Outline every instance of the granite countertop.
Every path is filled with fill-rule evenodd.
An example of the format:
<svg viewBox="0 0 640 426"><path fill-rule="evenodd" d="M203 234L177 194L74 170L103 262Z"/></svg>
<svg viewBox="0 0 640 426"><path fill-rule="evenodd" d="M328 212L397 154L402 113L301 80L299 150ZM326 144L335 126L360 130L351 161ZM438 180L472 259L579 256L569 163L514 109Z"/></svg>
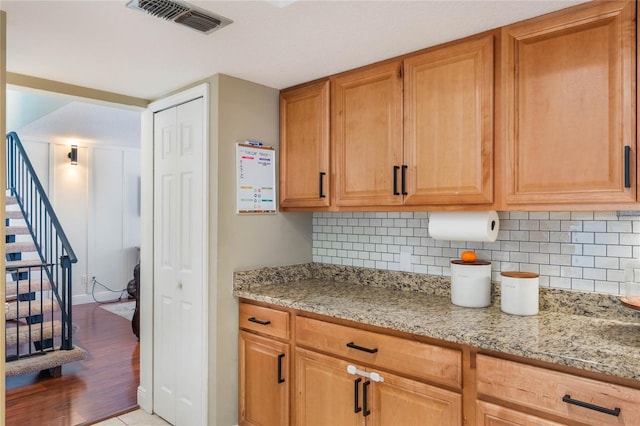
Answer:
<svg viewBox="0 0 640 426"><path fill-rule="evenodd" d="M575 309L563 312L558 308L563 302L540 304L550 307L533 316L519 316L503 313L496 301L488 308L467 308L453 305L441 282L436 283L435 290L428 285L420 290L400 290L394 285L389 288L369 280L364 284L355 280L341 281L345 274L326 277L326 273L317 274L317 264L311 273L284 273L268 274L269 279L251 280L251 273L236 276L234 282L234 296L400 331L524 357L640 381L640 319L635 313L601 317L576 313ZM607 305L594 298L596 304Z"/></svg>

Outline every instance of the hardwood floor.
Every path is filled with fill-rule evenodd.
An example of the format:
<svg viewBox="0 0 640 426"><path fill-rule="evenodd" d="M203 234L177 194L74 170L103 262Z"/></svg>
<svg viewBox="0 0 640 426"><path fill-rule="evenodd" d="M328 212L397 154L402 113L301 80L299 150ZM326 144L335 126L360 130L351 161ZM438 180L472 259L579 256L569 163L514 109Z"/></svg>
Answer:
<svg viewBox="0 0 640 426"><path fill-rule="evenodd" d="M84 361L68 364L62 367L62 377L52 378L44 374L35 373L6 379L6 409L5 418L7 426L23 426L38 425L65 426L89 424L137 406L136 392L139 381L139 344L132 330L130 321L101 309L98 304L74 305L73 321L79 329L74 334L74 343L87 351L88 355Z"/></svg>

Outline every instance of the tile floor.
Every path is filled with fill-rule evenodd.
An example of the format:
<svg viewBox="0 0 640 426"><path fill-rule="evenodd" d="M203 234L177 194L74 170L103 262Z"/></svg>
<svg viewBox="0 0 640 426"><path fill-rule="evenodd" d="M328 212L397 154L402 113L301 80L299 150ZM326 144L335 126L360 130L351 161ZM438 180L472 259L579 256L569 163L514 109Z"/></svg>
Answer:
<svg viewBox="0 0 640 426"><path fill-rule="evenodd" d="M171 425L156 415L152 415L148 414L141 409L140 409L97 423L93 426L165 426Z"/></svg>

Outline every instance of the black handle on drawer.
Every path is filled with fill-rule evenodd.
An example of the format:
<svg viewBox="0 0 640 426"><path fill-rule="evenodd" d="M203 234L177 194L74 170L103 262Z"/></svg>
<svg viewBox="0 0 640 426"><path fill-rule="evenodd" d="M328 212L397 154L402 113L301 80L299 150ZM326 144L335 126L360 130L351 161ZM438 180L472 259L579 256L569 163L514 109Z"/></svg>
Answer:
<svg viewBox="0 0 640 426"><path fill-rule="evenodd" d="M631 187L630 176L630 159L631 147L629 146L625 146L624 149L624 186L625 188L629 188Z"/></svg>
<svg viewBox="0 0 640 426"><path fill-rule="evenodd" d="M611 409L607 408L596 405L578 400L572 399L570 395L567 394L563 396L562 401L566 403L575 405L596 411L618 417L620 415L621 409L616 407L617 408Z"/></svg>
<svg viewBox="0 0 640 426"><path fill-rule="evenodd" d="M347 347L358 350L373 354L378 352L378 349L376 348L372 348L374 349L364 347L357 345L353 342L350 342L346 344Z"/></svg>
<svg viewBox="0 0 640 426"><path fill-rule="evenodd" d="M321 198L325 198L326 196L324 193L323 186L324 176L327 174L324 172L320 172L319 175L319 197Z"/></svg>
<svg viewBox="0 0 640 426"><path fill-rule="evenodd" d="M398 187L398 181L397 177L398 171L400 168L399 166L393 166L393 195L400 195L400 194L397 189Z"/></svg>
<svg viewBox="0 0 640 426"><path fill-rule="evenodd" d="M363 410L362 409L359 405L359 384L361 383L362 379L363 378L358 378L354 380L354 413L358 413Z"/></svg>
<svg viewBox="0 0 640 426"><path fill-rule="evenodd" d="M251 317L247 320L250 322L256 323L262 325L268 325L272 322L268 321L263 321L259 320L254 317Z"/></svg>
<svg viewBox="0 0 640 426"><path fill-rule="evenodd" d="M278 379L277 378L277 383L283 383L286 381L285 380L282 376L282 361L285 356L285 354L283 353L278 355L277 373Z"/></svg>
<svg viewBox="0 0 640 426"><path fill-rule="evenodd" d="M367 380L367 381L363 383L363 416L365 417L371 414L371 412L368 408L368 387L371 383L371 382Z"/></svg>
<svg viewBox="0 0 640 426"><path fill-rule="evenodd" d="M404 165L402 165L401 182L401 191L402 195L406 195L408 194L406 190L406 171L408 168L408 166Z"/></svg>

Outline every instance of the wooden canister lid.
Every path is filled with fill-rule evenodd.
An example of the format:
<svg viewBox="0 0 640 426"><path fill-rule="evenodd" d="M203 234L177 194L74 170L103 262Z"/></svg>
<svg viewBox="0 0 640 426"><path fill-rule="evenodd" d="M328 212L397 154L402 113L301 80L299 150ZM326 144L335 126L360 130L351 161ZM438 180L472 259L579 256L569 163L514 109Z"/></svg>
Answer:
<svg viewBox="0 0 640 426"><path fill-rule="evenodd" d="M540 274L530 272L512 271L504 271L506 272L501 272L501 275L506 277L515 278L538 278Z"/></svg>
<svg viewBox="0 0 640 426"><path fill-rule="evenodd" d="M452 260L451 263L459 265L463 265L476 266L490 265L492 263L487 261L477 260L473 262L466 262L458 259L456 260Z"/></svg>

